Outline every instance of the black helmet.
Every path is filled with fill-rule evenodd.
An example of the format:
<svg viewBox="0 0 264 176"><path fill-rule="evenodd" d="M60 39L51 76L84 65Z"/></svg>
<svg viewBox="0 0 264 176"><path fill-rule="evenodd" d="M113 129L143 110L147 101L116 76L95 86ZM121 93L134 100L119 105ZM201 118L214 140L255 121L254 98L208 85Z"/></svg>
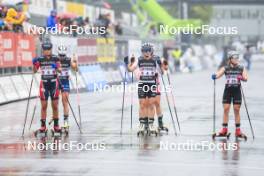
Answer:
<svg viewBox="0 0 264 176"><path fill-rule="evenodd" d="M53 46L51 42L47 41L46 41L42 43L42 49L45 50L51 50Z"/></svg>
<svg viewBox="0 0 264 176"><path fill-rule="evenodd" d="M141 52L149 52L153 53L154 51L153 46L149 43L144 43L141 47Z"/></svg>

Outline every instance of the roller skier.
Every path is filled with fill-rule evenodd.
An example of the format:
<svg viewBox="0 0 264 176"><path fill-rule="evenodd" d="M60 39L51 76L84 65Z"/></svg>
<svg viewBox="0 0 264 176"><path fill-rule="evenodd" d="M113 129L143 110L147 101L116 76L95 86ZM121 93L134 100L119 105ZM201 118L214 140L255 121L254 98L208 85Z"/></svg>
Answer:
<svg viewBox="0 0 264 176"><path fill-rule="evenodd" d="M246 82L248 79L248 75L246 70L243 66L239 65L239 55L238 53L234 51L230 51L228 54L228 65L224 67L220 68L218 72L212 75L212 79L215 80L220 78L221 76L225 75L226 79L226 82L223 97L223 102L222 100L224 111L222 128L220 132L216 134L213 134L213 139L216 137L225 137L229 138L230 134L228 131L229 112L230 110L231 104L233 104L234 113L235 117L235 127L236 125L235 136L237 138L242 138L247 139L247 136L241 132L240 125L240 109L242 101L241 88L241 81L242 81Z"/></svg>
<svg viewBox="0 0 264 176"><path fill-rule="evenodd" d="M162 68L160 59L156 56L153 55L154 50L152 45L148 43L144 43L141 48L142 56L141 55L138 59L137 65L135 59L133 56L130 60L130 64L127 56L124 61L127 66L128 70L128 71L132 72L138 68L140 73L138 87L138 95L140 108L139 111L139 119L140 123L139 128L137 135L144 135L146 131L149 135L153 134L157 136L158 132L154 125L155 105L155 98L157 94L157 76L159 69L158 67Z"/></svg>
<svg viewBox="0 0 264 176"><path fill-rule="evenodd" d="M41 78L39 90L39 95L41 102L41 125L40 129L35 132L35 135L46 136L47 134L46 120L47 116L48 99L51 98L51 103L53 115L54 126L52 132L55 136L60 136L61 134L61 129L59 125L59 111L58 109L59 89L58 74L56 73L61 71L60 62L58 57L54 55L52 55L52 44L48 41L44 41L41 46L43 51L43 55L32 60L33 66L33 72L36 73L39 69L41 74Z"/></svg>
<svg viewBox="0 0 264 176"><path fill-rule="evenodd" d="M61 63L61 72L59 75L59 79L60 89L62 97L63 110L64 124L62 128L65 133L68 134L69 128L69 124L68 120L69 114L69 107L68 100L69 102L70 85L69 81L70 77L69 72L70 74L70 69L77 71L78 67L77 65L77 61L75 58L71 59L70 57L67 57L67 47L63 45L59 45L57 50L60 63Z"/></svg>

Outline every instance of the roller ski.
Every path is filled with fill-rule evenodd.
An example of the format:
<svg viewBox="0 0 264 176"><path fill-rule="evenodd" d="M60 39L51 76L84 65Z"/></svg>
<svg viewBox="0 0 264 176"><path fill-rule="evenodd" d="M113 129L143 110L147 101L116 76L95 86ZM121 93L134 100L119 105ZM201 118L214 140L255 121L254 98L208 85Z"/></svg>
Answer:
<svg viewBox="0 0 264 176"><path fill-rule="evenodd" d="M158 124L158 133L160 133L164 131L165 132L168 134L168 130L169 131L167 127L164 126L162 119L159 119Z"/></svg>
<svg viewBox="0 0 264 176"><path fill-rule="evenodd" d="M240 127L238 130L237 128L235 134L236 140L243 139L246 141L247 141L247 136L241 132Z"/></svg>
<svg viewBox="0 0 264 176"><path fill-rule="evenodd" d="M150 137L153 133L156 137L158 134L158 133L155 127L154 126L154 119L149 119L148 133Z"/></svg>
<svg viewBox="0 0 264 176"><path fill-rule="evenodd" d="M68 119L64 119L64 124L62 128L61 129L62 133L64 133L67 137L69 134L69 126Z"/></svg>
<svg viewBox="0 0 264 176"><path fill-rule="evenodd" d="M215 140L217 138L224 138L229 139L231 134L232 133L229 133L227 128L222 128L222 129L219 133L215 133L212 135L212 139Z"/></svg>

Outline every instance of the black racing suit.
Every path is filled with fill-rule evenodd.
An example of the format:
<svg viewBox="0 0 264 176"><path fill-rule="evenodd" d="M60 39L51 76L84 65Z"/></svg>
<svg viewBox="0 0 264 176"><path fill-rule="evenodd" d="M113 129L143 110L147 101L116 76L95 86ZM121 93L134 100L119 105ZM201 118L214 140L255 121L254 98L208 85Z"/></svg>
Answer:
<svg viewBox="0 0 264 176"><path fill-rule="evenodd" d="M157 93L157 85L156 81L157 77L157 63L155 59L154 58L148 59L150 60L145 59L141 56L138 60L138 65L140 73L139 81L138 86L138 96L140 99L149 97L147 98L155 97Z"/></svg>
<svg viewBox="0 0 264 176"><path fill-rule="evenodd" d="M238 81L238 76L241 75L241 77L244 69L243 67L239 65L234 67L232 67L229 65L230 66L225 66L225 70L226 82L225 88L223 96L223 104L231 104L233 101L233 104L241 104L242 102L241 89L240 91L241 84L239 79Z"/></svg>
<svg viewBox="0 0 264 176"><path fill-rule="evenodd" d="M41 73L41 78L39 94L40 92L40 98L41 100L45 100L47 101L50 96L52 100L55 100L59 98L59 85L57 73L56 68L54 68L54 65L59 68L60 67L60 63L58 57L54 55L53 55L49 58L42 56L37 58L37 64L40 69Z"/></svg>
<svg viewBox="0 0 264 176"><path fill-rule="evenodd" d="M70 92L70 91L69 74L71 66L71 58L69 57L64 56L60 56L61 69L61 73L59 77L60 89L63 92Z"/></svg>

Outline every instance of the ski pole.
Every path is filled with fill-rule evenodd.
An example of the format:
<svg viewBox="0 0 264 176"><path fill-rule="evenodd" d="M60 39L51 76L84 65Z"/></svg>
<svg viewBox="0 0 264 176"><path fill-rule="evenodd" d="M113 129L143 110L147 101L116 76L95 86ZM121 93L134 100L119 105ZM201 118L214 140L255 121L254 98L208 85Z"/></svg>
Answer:
<svg viewBox="0 0 264 176"><path fill-rule="evenodd" d="M216 80L214 80L214 86L213 101L213 133L217 132L216 131Z"/></svg>
<svg viewBox="0 0 264 176"><path fill-rule="evenodd" d="M76 89L77 97L78 111L79 116L80 126L82 129L82 120L81 115L80 100L79 94L78 81L78 74L77 76L78 72L79 71L74 72L76 73L75 78L76 76Z"/></svg>
<svg viewBox="0 0 264 176"><path fill-rule="evenodd" d="M181 132L179 120L176 107L175 102L175 100L172 89L170 92L171 94L173 103L175 116L176 118L179 130L179 132ZM171 87L171 83L170 78L168 73L167 76L167 77L170 88Z"/></svg>
<svg viewBox="0 0 264 176"><path fill-rule="evenodd" d="M32 125L33 119L34 119L37 106L38 100L38 96L35 101L35 103L32 115L30 124L29 129L30 130Z"/></svg>
<svg viewBox="0 0 264 176"><path fill-rule="evenodd" d="M132 131L132 126L133 112L133 91L131 91L131 121L130 128ZM132 87L133 85L133 71L132 73Z"/></svg>
<svg viewBox="0 0 264 176"><path fill-rule="evenodd" d="M120 136L121 134L122 136L123 125L123 121L124 109L124 105L125 91L126 76L127 73L125 69L125 74L123 84L123 92L122 107L121 122Z"/></svg>
<svg viewBox="0 0 264 176"><path fill-rule="evenodd" d="M66 97L66 100L69 105L70 108L73 115L75 121L81 134L82 134L82 131L78 122L75 114L72 107L70 102L69 101L68 97ZM62 89L64 89L62 84L59 78L58 79L60 86L61 84Z"/></svg>
<svg viewBox="0 0 264 176"><path fill-rule="evenodd" d="M251 121L247 106L246 100L242 86L242 83L241 86L241 91L244 102L245 107L246 111L250 126L253 139L254 141L255 137L254 132Z"/></svg>
<svg viewBox="0 0 264 176"><path fill-rule="evenodd" d="M30 87L28 95L27 103L25 116L23 128L22 135L23 138L24 136L24 132L27 119L29 107L30 100L32 88L34 78L34 74L32 74L31 83L30 82Z"/></svg>
<svg viewBox="0 0 264 176"><path fill-rule="evenodd" d="M161 66L159 65L160 70L161 74L162 81L165 92L167 102L171 117L172 123L173 123L173 127L175 132L176 137L177 135L177 133L174 119L172 113L172 111L170 105L168 96L167 91L165 85L164 79L162 73Z"/></svg>

